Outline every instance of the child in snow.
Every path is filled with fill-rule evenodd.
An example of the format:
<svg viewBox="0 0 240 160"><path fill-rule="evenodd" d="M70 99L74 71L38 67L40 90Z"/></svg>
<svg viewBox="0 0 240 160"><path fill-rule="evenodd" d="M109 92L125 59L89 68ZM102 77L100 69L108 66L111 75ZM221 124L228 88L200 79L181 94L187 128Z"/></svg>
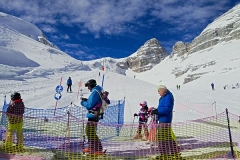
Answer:
<svg viewBox="0 0 240 160"><path fill-rule="evenodd" d="M157 140L157 128L156 130L157 125L156 127L157 121L157 114L156 114L153 112L157 109L153 107L152 107L148 109L149 116L151 117L151 120L149 124L150 130L148 138L148 142L150 143L152 142L156 142Z"/></svg>
<svg viewBox="0 0 240 160"><path fill-rule="evenodd" d="M96 114L99 114L100 112L100 119L103 119L103 115L105 110L106 110L107 106L108 105L110 104L110 100L108 98L109 92L105 91L102 93L100 93L101 98L94 107L93 110L95 113ZM100 102L101 100L102 98L102 102ZM98 115L94 115L96 116ZM96 111L98 112L95 112Z"/></svg>
<svg viewBox="0 0 240 160"><path fill-rule="evenodd" d="M148 108L147 103L146 101L142 101L140 104L141 108L138 114L135 113L134 116L139 116L139 124L136 136L135 135L134 139L141 139L146 141L147 140L149 135L148 130L147 122L148 120ZM144 136L142 139L142 135L141 132L143 127L144 131Z"/></svg>

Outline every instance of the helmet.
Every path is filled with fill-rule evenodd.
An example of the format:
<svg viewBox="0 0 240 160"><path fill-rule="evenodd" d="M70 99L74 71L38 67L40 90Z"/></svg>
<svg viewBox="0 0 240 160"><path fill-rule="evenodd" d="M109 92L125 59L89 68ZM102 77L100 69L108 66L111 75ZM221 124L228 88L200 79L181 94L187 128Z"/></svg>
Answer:
<svg viewBox="0 0 240 160"><path fill-rule="evenodd" d="M142 101L140 104L140 106L147 106L147 102L146 101Z"/></svg>
<svg viewBox="0 0 240 160"><path fill-rule="evenodd" d="M15 93L11 94L11 100L13 101L21 98L21 94L17 92L13 92Z"/></svg>
<svg viewBox="0 0 240 160"><path fill-rule="evenodd" d="M88 86L92 88L93 88L97 85L96 80L92 79L91 79L86 82L88 83L85 83L85 87L89 87Z"/></svg>

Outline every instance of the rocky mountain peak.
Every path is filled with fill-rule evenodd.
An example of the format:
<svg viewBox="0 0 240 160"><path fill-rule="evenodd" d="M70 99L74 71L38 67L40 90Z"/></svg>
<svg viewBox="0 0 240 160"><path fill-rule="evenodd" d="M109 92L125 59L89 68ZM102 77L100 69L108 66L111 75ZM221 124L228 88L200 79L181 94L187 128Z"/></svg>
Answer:
<svg viewBox="0 0 240 160"><path fill-rule="evenodd" d="M172 56L177 53L177 56L181 56L185 54L189 54L202 50L209 48L221 42L225 41L229 41L235 39L240 39L240 4L238 4L227 12L221 16L217 18L205 28L199 36L198 36L190 43L177 42L173 47L173 52L172 50L171 56Z"/></svg>
<svg viewBox="0 0 240 160"><path fill-rule="evenodd" d="M164 48L156 38L152 38L144 43L144 45L140 47L137 51L125 59L125 62L121 62L120 66L124 66L129 68L136 72L143 72L147 70L149 70L155 65L161 62L165 57L169 55L165 48Z"/></svg>

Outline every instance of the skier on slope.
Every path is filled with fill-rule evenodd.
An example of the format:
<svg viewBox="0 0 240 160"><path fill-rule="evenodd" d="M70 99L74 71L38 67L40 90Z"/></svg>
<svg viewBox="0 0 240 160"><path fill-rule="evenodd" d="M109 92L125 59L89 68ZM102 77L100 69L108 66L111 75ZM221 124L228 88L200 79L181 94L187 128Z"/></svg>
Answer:
<svg viewBox="0 0 240 160"><path fill-rule="evenodd" d="M67 87L68 85L67 92L68 92L69 88L71 93L72 91L71 87L72 85L72 81L70 76L67 81Z"/></svg>
<svg viewBox="0 0 240 160"><path fill-rule="evenodd" d="M99 120L99 115L95 113L99 112L98 110L94 111L93 108L97 108L99 109L102 104L101 95L97 92L101 92L102 88L98 85L97 86L96 80L92 79L90 79L85 85L86 88L87 86L91 93L87 100L87 98L81 98L81 105L85 107L88 111L88 112L87 116L88 120L86 127L86 134L88 138L88 147L83 149L83 152L88 153L95 156L103 155L104 154L102 150L103 150L101 142L96 132L97 130L97 123Z"/></svg>
<svg viewBox="0 0 240 160"><path fill-rule="evenodd" d="M134 116L139 116L139 124L138 128L137 133L134 138L135 139L141 139L145 141L148 139L148 134L149 136L147 123L148 119L148 108L147 103L146 101L142 101L140 104L141 108L138 114L136 113L135 112ZM141 132L143 127L144 131L144 136L142 139L142 135Z"/></svg>

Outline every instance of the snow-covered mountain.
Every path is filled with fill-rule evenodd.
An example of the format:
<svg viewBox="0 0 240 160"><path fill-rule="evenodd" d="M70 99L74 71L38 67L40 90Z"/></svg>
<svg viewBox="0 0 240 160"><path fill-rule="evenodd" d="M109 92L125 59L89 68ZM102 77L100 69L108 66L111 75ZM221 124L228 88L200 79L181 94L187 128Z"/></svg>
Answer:
<svg viewBox="0 0 240 160"><path fill-rule="evenodd" d="M71 57L67 54L61 51L52 43L48 40L40 29L34 25L26 21L16 17L0 12L0 66L1 64L0 73L1 79L14 79L17 77L20 79L42 75L50 75L56 72L80 70L101 70L103 65L107 71L111 71L125 75L125 71L130 68L138 72L148 70L158 63L167 56L167 52L156 39L152 39L146 42L140 49L130 56L122 59L114 59L109 57L90 61L82 62Z"/></svg>
<svg viewBox="0 0 240 160"><path fill-rule="evenodd" d="M0 75L0 79L20 79L28 78L45 75L54 74L55 71L63 71L81 69L90 70L90 68L79 61L71 57L67 54L61 51L49 43L47 44L42 43L37 40L42 33L37 27L25 21L9 15L2 13L0 15Z"/></svg>
<svg viewBox="0 0 240 160"><path fill-rule="evenodd" d="M143 73L135 73L130 70L126 71L128 76L136 76L136 78L156 84L160 84L160 83L177 86L175 84L180 84L187 88L191 87L195 87L197 89L207 89L213 81L219 88L223 89L223 86L227 85L229 89L230 88L240 82L239 74L240 72L240 56L239 52L240 48L240 3L221 16L216 19L204 29L200 35L198 36L190 43L177 42L173 47L173 52L159 64L155 66L150 70ZM205 84L205 86L201 86L197 87L199 83L200 84ZM149 75L155 78L148 79ZM230 77L232 78L225 78Z"/></svg>
<svg viewBox="0 0 240 160"><path fill-rule="evenodd" d="M114 59L109 57L90 61L80 61L73 58L61 51L53 47L40 43L38 39L34 39L43 33L37 27L23 20L8 15L3 13L0 14L2 19L4 18L4 23L0 23L0 66L0 75L1 79L22 79L31 77L52 75L57 72L63 72L79 70L101 70L104 63L105 71L118 73L139 79L156 84L162 83L171 84L183 84L187 86L193 85L200 81L208 81L205 83L211 83L214 81L224 80L224 77L231 75L232 80L218 82L221 85L231 85L238 82L238 77L234 75L239 72L240 57L238 53L239 48L240 28L239 24L240 10L240 4L233 8L218 18L204 29L201 34L194 39L192 43L185 44L182 42L178 42L173 47L173 51L169 57L167 52L157 39L154 38L148 41L134 53L128 57L120 59ZM23 26L31 28L29 33L24 30L15 26ZM149 73L154 78L149 79ZM210 78L215 76L219 78ZM18 25L15 23L21 23Z"/></svg>
<svg viewBox="0 0 240 160"><path fill-rule="evenodd" d="M181 41L176 43L173 47L173 51L172 51L171 55L178 54L176 55L181 56L185 54L189 54L205 49L209 48L222 42L226 42L235 39L240 39L240 4L238 4L227 12L221 16L217 18L204 29L199 36L196 37L191 43L187 43L185 44Z"/></svg>
<svg viewBox="0 0 240 160"><path fill-rule="evenodd" d="M7 27L33 39L40 42L50 46L58 49L58 47L49 41L48 41L46 37L39 28L38 28L34 25L24 20L11 15L9 15L5 13L0 12L0 21L1 25L3 25Z"/></svg>

